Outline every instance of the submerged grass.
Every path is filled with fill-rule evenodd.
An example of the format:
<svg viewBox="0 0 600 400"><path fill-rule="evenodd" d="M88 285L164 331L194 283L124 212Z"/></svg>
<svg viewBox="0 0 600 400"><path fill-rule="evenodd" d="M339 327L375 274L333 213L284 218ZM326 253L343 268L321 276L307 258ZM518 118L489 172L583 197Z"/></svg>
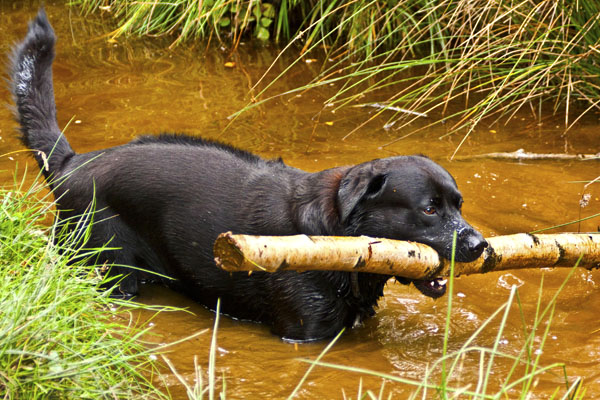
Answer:
<svg viewBox="0 0 600 400"><path fill-rule="evenodd" d="M465 138L483 118L509 119L520 110L526 109L539 118L547 111L563 116L565 129L569 129L586 113L600 108L600 2L508 0L400 0L389 2L370 0L337 1L311 0L254 1L242 0L177 0L168 2L152 0L75 0L86 11L101 9L112 13L121 25L113 34L177 35L176 41L200 37L207 38L227 36L235 48L244 31L264 40L268 37L295 44L301 54L322 55L323 65L321 72L313 81L295 90L299 91L335 83L339 89L324 104L339 108L367 101L379 109L370 119L382 114L387 116L386 129L401 129L426 115L430 124L451 120L449 133L465 128ZM256 85L252 97L263 101L271 84Z"/></svg>
<svg viewBox="0 0 600 400"><path fill-rule="evenodd" d="M0 188L0 368L0 398L113 398L165 398L149 381L155 370L148 348L142 343L141 336L146 333L129 320L127 310L136 305L128 302L127 309L108 297L108 293L99 288L102 281L95 269L67 262L73 251L68 239L60 245L53 244L54 231L47 227L48 218L52 213L52 202L45 201L41 185L28 186L23 180L10 189Z"/></svg>

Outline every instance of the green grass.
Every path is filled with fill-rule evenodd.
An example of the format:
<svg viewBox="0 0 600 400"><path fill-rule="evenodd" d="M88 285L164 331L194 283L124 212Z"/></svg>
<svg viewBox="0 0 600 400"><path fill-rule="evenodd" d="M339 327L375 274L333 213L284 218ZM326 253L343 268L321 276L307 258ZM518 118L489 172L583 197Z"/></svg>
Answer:
<svg viewBox="0 0 600 400"><path fill-rule="evenodd" d="M45 200L41 185L29 186L22 181L12 187L0 189L0 397L29 399L48 398L98 399L161 398L166 397L150 384L149 380L156 371L148 348L141 339L145 332L137 327L128 312L137 305L128 302L126 308L108 297L108 292L99 289L102 279L95 269L77 264L69 265L68 260L74 251L67 238L58 245L53 244L55 232L47 226L52 213L52 203Z"/></svg>
<svg viewBox="0 0 600 400"><path fill-rule="evenodd" d="M167 357L163 355L163 359L167 365L171 370L182 386L186 390L186 394L190 400L197 400L204 399L207 395L209 400L214 400L218 393L218 398L223 400L227 398L226 393L226 379L224 375L221 384L221 390L217 393L216 361L217 355L217 335L220 316L220 300L218 300L215 312L215 320L212 333L211 342L208 359L208 369L207 367L208 382L205 384L202 377L202 371L199 365L197 356L194 356L194 385L189 384Z"/></svg>
<svg viewBox="0 0 600 400"><path fill-rule="evenodd" d="M99 9L112 14L119 22L119 26L113 33L113 37L132 34L153 36L171 34L176 37L174 44L190 39L215 37L219 40L230 40L237 45L244 34L248 34L260 40L267 40L271 36L272 26L278 32L289 32L289 27L285 26L284 20L280 20L273 25L275 17L275 7L270 2L231 0L214 0L202 1L180 0L164 1L152 0L148 1L73 0L68 3L79 5L84 12L88 13ZM288 3L284 0L281 6L285 9Z"/></svg>

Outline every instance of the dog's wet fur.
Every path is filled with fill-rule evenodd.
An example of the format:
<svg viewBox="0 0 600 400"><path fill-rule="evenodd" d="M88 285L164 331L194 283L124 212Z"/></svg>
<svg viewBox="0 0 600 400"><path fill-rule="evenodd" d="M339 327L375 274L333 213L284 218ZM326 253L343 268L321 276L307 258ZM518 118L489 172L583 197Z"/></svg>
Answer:
<svg viewBox="0 0 600 400"><path fill-rule="evenodd" d="M125 266L133 266L173 277L168 285L210 308L221 298L221 310L232 317L268 324L276 335L288 340L305 341L328 338L372 315L389 276L364 273L330 272L228 273L215 267L212 251L213 243L220 232L261 235L363 235L420 242L431 246L446 258L451 258L453 233L457 232L456 260L468 262L480 256L487 243L461 216L462 197L452 176L443 168L424 156L401 156L375 160L356 165L309 173L287 166L280 160L266 160L250 153L222 143L184 135L168 134L141 137L125 145L83 154L76 154L58 128L52 80L55 36L43 8L31 23L25 40L14 48L11 78L22 142L31 150L55 196L59 212L56 222L63 225L95 207L87 249L109 245L94 262L114 264L111 273L124 275L117 290L128 296L137 293L141 273ZM446 285L438 280L412 282L423 294L435 298L444 294ZM401 283L411 283L406 278L396 277Z"/></svg>

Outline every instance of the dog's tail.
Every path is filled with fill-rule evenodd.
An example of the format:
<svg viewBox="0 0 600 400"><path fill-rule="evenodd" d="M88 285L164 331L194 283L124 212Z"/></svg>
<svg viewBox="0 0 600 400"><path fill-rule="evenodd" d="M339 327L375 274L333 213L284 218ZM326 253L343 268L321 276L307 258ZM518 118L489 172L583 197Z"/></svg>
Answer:
<svg viewBox="0 0 600 400"><path fill-rule="evenodd" d="M51 176L55 176L60 172L65 161L75 154L70 145L59 129L56 118L56 108L54 96L52 72L52 64L55 53L54 47L56 38L43 7L34 20L30 22L28 31L24 40L14 48L11 60L11 89L16 105L16 119L20 123L21 141L32 151L35 158L46 179L50 184Z"/></svg>

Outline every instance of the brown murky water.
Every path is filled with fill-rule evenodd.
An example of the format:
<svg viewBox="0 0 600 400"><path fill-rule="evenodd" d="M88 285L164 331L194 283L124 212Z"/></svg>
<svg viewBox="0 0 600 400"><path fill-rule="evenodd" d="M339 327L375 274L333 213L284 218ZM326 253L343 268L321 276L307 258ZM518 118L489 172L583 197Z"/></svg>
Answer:
<svg viewBox="0 0 600 400"><path fill-rule="evenodd" d="M243 45L234 58L236 68L226 68L227 51L198 44L169 51L164 40L133 40L110 43L103 37L109 22L97 16L83 21L76 10L52 2L46 7L60 39L55 67L55 87L60 126L73 119L65 134L78 152L122 144L143 133L186 132L223 140L266 157L282 156L288 164L311 171L398 154L426 153L453 173L465 198L464 215L487 236L530 231L578 219L600 212L600 184L590 186L590 206L578 208L584 183L600 175L598 162L545 162L525 163L483 160L447 161L461 139L458 135L440 139L444 128L429 129L380 150L380 146L400 136L400 132L382 130L383 120L377 120L342 141L342 137L359 125L369 110L361 108L337 113L325 112L315 118L329 92L324 88L293 97L276 99L241 116L228 127L228 116L246 105L248 90L273 61L274 51ZM434 302L410 288L390 283L377 315L362 327L346 333L322 360L331 363L368 369L406 379L421 380L442 353L447 296ZM299 359L315 359L327 343L295 345L282 342L263 326L222 318L218 329L217 374L226 381L228 398L284 398L292 392L309 365ZM516 357L533 326L541 284L542 309L565 280L569 270L534 270L466 277L456 280L448 350L458 350L495 311L507 301L512 286L517 285L523 314L513 305L497 349ZM560 295L548 333L546 320L537 327L534 351L544 342L539 364L565 363L570 382L581 376L589 398L600 397L600 271L576 270ZM481 127L466 141L459 154L466 155L522 149L542 153L595 153L600 151L600 125L596 115L563 136L559 121L549 117L541 125L527 116L508 126ZM163 287L145 286L140 299L143 303L186 307L192 312L143 313L136 317L153 327L156 341L167 344L208 328L207 332L171 348L167 355L181 375L192 383L195 356L206 369L214 314ZM360 388L378 394L383 380L360 373L317 366L299 391L299 398L356 398ZM25 164L34 166L24 153L10 153L22 149L14 137L14 125L7 107L0 111L0 184L10 184L17 164L21 174ZM25 33L27 20L34 14L38 3L0 2L0 49L3 55ZM472 352L459 362L460 377L452 384L474 390L480 371L480 352ZM563 394L565 387L562 369L556 368L535 380L534 398L546 398L558 388ZM308 81L317 71L315 64L301 64L273 89L282 92ZM498 388L509 375L514 361L497 357L489 375L490 388ZM472 341L473 346L494 347L500 324L498 316ZM402 399L415 388L407 384L387 381L382 392ZM600 224L599 217L559 229L566 231L597 231ZM174 375L165 371L164 378L174 398L185 398L185 392ZM290 62L281 59L271 77ZM9 94L2 86L0 98L9 104ZM516 396L522 388L518 384L512 393Z"/></svg>

